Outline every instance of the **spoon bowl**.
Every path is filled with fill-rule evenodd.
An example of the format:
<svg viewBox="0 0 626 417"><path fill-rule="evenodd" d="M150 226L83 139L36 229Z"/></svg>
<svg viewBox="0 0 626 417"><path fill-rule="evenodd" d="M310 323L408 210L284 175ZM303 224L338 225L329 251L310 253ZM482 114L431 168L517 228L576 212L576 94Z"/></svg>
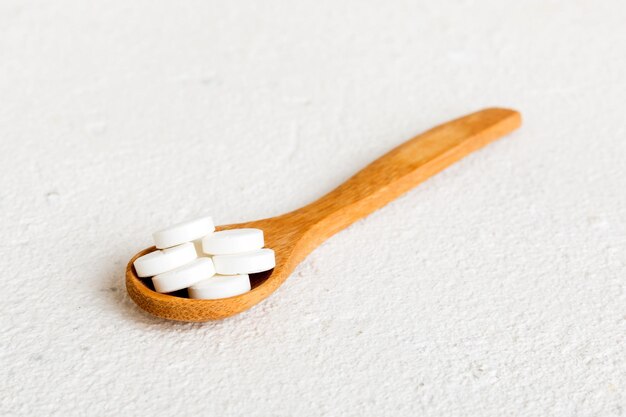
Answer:
<svg viewBox="0 0 626 417"><path fill-rule="evenodd" d="M216 227L216 231L238 228L256 228L264 231L265 246L274 250L277 265L272 270L250 275L252 289L248 292L234 297L213 300L191 299L179 296L185 294L186 289L174 294L163 294L155 292L149 279L142 279L137 276L133 264L135 259L155 250L154 246L140 252L133 257L128 264L126 272L126 285L129 295L141 308L158 317L181 321L200 322L224 318L246 310L264 299L277 289L299 263L291 255L298 240L297 232L276 225L279 217L237 224L225 225Z"/></svg>
<svg viewBox="0 0 626 417"><path fill-rule="evenodd" d="M185 293L161 294L154 291L149 280L142 280L137 276L133 266L134 259L157 249L152 247L139 252L129 262L126 271L126 285L129 296L140 308L158 317L179 321L198 322L221 319L240 313L259 303L273 293L289 276L298 264L322 242L359 219L380 208L438 172L472 152L518 128L521 124L521 116L517 111L500 108L488 108L438 126L411 139L370 164L337 188L314 202L294 211L276 217L237 224L220 226L216 230L225 230L235 228L257 228L263 230L265 237L265 246L275 251L276 265L274 269L264 273L251 275L252 291L233 297L214 300L191 299L180 296Z"/></svg>

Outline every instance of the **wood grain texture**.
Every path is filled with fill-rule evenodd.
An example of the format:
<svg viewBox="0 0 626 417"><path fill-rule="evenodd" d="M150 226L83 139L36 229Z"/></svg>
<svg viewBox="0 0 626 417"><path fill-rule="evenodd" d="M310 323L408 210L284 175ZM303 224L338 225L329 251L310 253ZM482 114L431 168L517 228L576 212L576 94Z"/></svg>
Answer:
<svg viewBox="0 0 626 417"><path fill-rule="evenodd" d="M337 188L319 199L297 210L272 218L218 227L218 230L245 227L259 228L265 232L266 246L276 251L276 266L269 276L247 293L230 298L215 300L196 300L158 293L149 288L135 273L133 263L136 258L154 250L154 247L143 250L131 259L126 270L126 286L129 295L142 309L156 316L173 320L199 322L225 318L246 310L265 299L285 281L297 265L322 242L359 219L373 212L463 157L518 128L521 124L521 115L513 110L498 108L488 108L446 123L421 134L392 150L366 167Z"/></svg>

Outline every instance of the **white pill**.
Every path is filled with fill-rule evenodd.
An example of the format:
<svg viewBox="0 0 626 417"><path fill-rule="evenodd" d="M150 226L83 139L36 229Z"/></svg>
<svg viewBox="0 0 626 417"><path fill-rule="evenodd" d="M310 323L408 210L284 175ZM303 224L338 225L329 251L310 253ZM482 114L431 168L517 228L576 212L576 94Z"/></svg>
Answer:
<svg viewBox="0 0 626 417"><path fill-rule="evenodd" d="M136 259L133 264L139 277L150 277L170 271L196 259L197 256L196 249L192 243L185 243L166 249L153 251Z"/></svg>
<svg viewBox="0 0 626 417"><path fill-rule="evenodd" d="M152 278L153 283L156 291L160 293L168 293L189 287L205 279L212 277L215 273L215 269L213 263L210 258L205 257L203 258L198 258L189 263L171 271L158 275Z"/></svg>
<svg viewBox="0 0 626 417"><path fill-rule="evenodd" d="M198 257L202 257L206 256L203 251L202 248L202 239L197 239L192 242L194 246Z"/></svg>
<svg viewBox="0 0 626 417"><path fill-rule="evenodd" d="M248 252L236 254L217 255L213 256L213 260L217 273L225 275L246 274L261 272L274 268L275 264L275 258L274 251L270 249L265 248Z"/></svg>
<svg viewBox="0 0 626 417"><path fill-rule="evenodd" d="M155 246L160 249L167 248L187 242L202 238L215 230L214 224L211 217L205 216L196 219L180 223L165 229L155 232L153 235Z"/></svg>
<svg viewBox="0 0 626 417"><path fill-rule="evenodd" d="M202 241L202 248L204 253L212 255L217 255L238 253L251 251L263 248L264 244L264 240L263 231L259 229L247 228L241 228L216 232L204 237Z"/></svg>
<svg viewBox="0 0 626 417"><path fill-rule="evenodd" d="M232 297L238 295L248 292L251 288L249 277L246 273L239 275L217 275L199 282L188 288L189 297L195 299L216 299Z"/></svg>

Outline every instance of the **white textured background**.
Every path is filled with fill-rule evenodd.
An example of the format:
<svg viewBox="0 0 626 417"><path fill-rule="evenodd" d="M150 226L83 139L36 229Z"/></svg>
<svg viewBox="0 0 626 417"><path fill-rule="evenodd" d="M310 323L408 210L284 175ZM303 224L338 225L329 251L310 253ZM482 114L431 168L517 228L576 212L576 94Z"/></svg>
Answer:
<svg viewBox="0 0 626 417"><path fill-rule="evenodd" d="M214 415L219 416L617 416L626 414L626 2L610 1L266 1L33 1L3 0L0 4L0 279L0 416ZM149 245L152 230L207 211L221 224L275 215L297 207L325 193L380 154L432 125L490 105L510 106L524 112L523 129L467 159L327 242L311 255L275 295L252 310L228 320L200 325L166 322L143 314L127 296L122 282L125 265L132 254Z"/></svg>

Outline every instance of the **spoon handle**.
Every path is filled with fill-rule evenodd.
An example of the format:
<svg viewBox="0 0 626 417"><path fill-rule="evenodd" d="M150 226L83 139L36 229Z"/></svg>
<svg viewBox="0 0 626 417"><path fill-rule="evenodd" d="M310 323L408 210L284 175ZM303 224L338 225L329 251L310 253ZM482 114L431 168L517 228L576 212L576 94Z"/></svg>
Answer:
<svg viewBox="0 0 626 417"><path fill-rule="evenodd" d="M313 245L319 243L363 217L380 208L440 171L474 151L518 128L521 124L521 116L517 111L500 108L488 108L440 125L417 136L392 150L363 169L337 188L319 199L297 211L301 224L306 224Z"/></svg>

